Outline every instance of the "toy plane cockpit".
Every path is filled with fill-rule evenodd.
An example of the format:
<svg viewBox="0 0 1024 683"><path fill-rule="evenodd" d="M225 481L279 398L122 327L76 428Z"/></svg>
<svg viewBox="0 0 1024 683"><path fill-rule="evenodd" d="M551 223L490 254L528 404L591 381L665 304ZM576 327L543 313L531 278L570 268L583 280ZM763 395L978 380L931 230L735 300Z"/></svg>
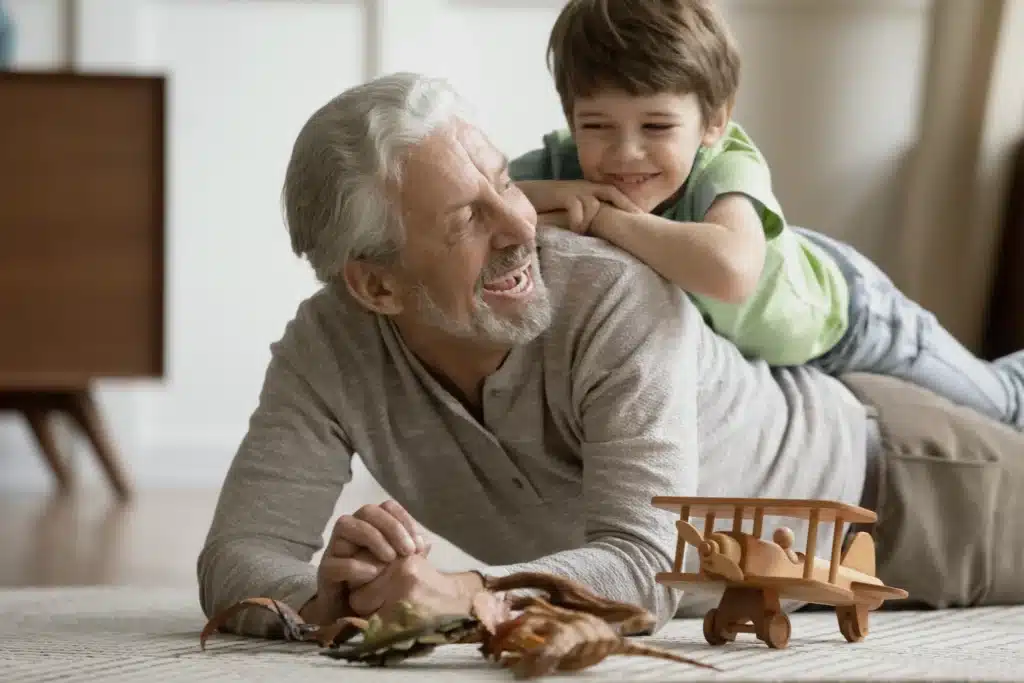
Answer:
<svg viewBox="0 0 1024 683"><path fill-rule="evenodd" d="M722 594L718 606L706 612L703 629L706 641L714 646L733 641L739 632L753 633L771 648L787 648L791 631L790 620L780 606L780 599L835 606L840 633L850 642L860 641L868 634L868 612L877 609L886 600L907 598L905 590L887 586L875 576L875 545L869 533L858 531L846 551L841 554L843 523L875 523L876 513L853 505L821 500L688 497L653 497L653 506L679 513L677 548L672 572L660 572L655 578L660 584L692 592ZM776 529L772 542L760 539L765 515L809 520L805 554L792 550L795 535L787 526ZM818 524L831 522L834 526L830 561L815 556ZM688 543L699 552L699 572L682 573L683 550ZM713 531L716 518L732 517L732 531ZM690 517L704 517L703 533L689 522ZM744 519L753 519L752 534L741 531Z"/></svg>

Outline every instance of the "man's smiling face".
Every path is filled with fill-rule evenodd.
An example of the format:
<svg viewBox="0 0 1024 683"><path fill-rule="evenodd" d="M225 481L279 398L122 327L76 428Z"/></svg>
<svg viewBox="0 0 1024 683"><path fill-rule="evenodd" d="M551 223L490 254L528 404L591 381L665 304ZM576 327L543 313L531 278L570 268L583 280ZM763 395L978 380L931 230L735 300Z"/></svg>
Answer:
<svg viewBox="0 0 1024 683"><path fill-rule="evenodd" d="M516 344L531 340L548 326L551 316L550 303L537 263L535 241L537 213L509 177L507 159L476 127L460 122L452 127L435 132L412 150L405 162L400 197L406 233L399 279L403 284L402 306L419 322L461 338L475 338L494 344Z"/></svg>

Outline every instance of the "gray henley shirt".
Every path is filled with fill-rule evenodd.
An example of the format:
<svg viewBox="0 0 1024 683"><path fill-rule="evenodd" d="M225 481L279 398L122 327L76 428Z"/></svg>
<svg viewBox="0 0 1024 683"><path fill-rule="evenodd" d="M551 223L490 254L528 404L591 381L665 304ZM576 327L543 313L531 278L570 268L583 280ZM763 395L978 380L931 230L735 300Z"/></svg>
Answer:
<svg viewBox="0 0 1024 683"><path fill-rule="evenodd" d="M683 593L656 584L654 574L671 568L676 543L675 516L649 504L655 495L823 498L858 504L865 468L865 410L839 381L807 367L777 368L742 357L735 346L713 333L685 294L625 252L599 240L556 229L538 231L538 259L555 308L554 324L536 340L514 349L483 387L482 419L475 418L422 367L389 320L369 313L346 295L324 288L303 302L272 351L257 407L227 475L198 567L201 606L208 615L248 596L272 596L298 609L316 593L316 568L312 563L357 453L375 479L422 524L488 565L479 569L492 575L525 570L561 573L613 598L643 605L656 615L659 629L672 616L687 613ZM265 612L249 609L228 625L237 632L275 638L275 621ZM831 529L822 524L817 548L830 548ZM801 523L785 522L797 532Z"/></svg>

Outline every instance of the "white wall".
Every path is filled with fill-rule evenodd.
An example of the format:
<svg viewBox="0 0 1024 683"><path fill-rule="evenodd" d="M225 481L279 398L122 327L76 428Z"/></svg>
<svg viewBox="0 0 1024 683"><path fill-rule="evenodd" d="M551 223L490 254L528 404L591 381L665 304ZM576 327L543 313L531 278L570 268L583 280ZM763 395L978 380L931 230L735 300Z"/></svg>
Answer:
<svg viewBox="0 0 1024 683"><path fill-rule="evenodd" d="M543 45L562 0L346 0L231 2L224 0L80 0L75 34L81 68L167 72L170 78L168 260L168 378L154 385L102 383L100 397L132 476L143 486L218 485L255 404L271 342L314 283L306 268L291 255L280 219L278 192L292 138L310 111L335 93L383 70L411 69L446 74L478 104L497 143L513 156L532 147L547 130L562 125L561 113L544 64ZM877 257L884 255L900 187L894 179L914 131L928 9L927 0L730 0L725 6L744 49L745 72L737 113L771 160L779 194L792 221L846 238ZM63 4L57 0L6 0L17 25L16 64L22 68L50 68L64 58ZM51 481L20 424L7 417L0 422L0 489L46 489ZM379 493L359 470L360 490L347 495L376 497ZM90 459L79 457L86 480L96 476ZM507 104L529 102L524 116Z"/></svg>

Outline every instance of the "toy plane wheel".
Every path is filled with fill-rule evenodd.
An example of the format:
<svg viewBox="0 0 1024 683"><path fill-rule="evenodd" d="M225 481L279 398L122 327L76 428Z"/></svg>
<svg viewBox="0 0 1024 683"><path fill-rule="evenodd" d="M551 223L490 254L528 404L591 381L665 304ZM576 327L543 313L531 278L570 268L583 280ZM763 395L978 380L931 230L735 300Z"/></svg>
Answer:
<svg viewBox="0 0 1024 683"><path fill-rule="evenodd" d="M837 606L836 611L840 632L849 643L861 642L868 634L868 620L869 612L866 606L861 604Z"/></svg>
<svg viewBox="0 0 1024 683"><path fill-rule="evenodd" d="M791 623L787 615L783 612L767 613L760 625L757 635L758 638L766 643L770 648L777 649L785 649L788 645L791 633Z"/></svg>
<svg viewBox="0 0 1024 683"><path fill-rule="evenodd" d="M703 631L705 639L711 646L719 646L734 641L735 635L718 617L719 613L718 609L712 608L706 613L703 623Z"/></svg>

